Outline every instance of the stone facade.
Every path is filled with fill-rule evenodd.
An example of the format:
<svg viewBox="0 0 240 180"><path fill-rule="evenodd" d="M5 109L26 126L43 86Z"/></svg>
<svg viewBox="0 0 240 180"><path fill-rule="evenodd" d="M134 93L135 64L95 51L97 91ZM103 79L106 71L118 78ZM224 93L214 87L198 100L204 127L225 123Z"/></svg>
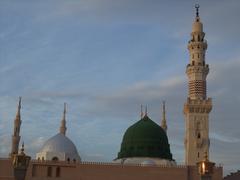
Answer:
<svg viewBox="0 0 240 180"><path fill-rule="evenodd" d="M26 180L48 180L52 179L65 180L147 180L145 179L157 180L161 179L168 180L199 180L198 170L196 166L187 166L183 165L173 166L160 166L132 165L125 165L113 163L88 162L76 163L57 162L49 161L39 161L33 160L30 164L27 173ZM0 159L0 180L14 180L11 167L11 163L12 164L10 159ZM213 176L211 180L222 180L222 167L215 167Z"/></svg>

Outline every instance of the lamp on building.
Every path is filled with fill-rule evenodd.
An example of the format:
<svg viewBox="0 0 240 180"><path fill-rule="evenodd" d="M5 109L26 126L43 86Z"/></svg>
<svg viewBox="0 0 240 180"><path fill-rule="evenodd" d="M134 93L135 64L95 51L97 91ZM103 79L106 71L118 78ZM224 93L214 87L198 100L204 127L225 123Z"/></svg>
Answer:
<svg viewBox="0 0 240 180"><path fill-rule="evenodd" d="M26 155L24 152L24 144L22 144L21 152L18 154L14 154L13 157L13 166L14 176L15 180L24 180L26 175L27 169L31 159L31 157Z"/></svg>
<svg viewBox="0 0 240 180"><path fill-rule="evenodd" d="M211 162L208 160L208 156L206 152L205 155L204 160L201 161L197 163L198 169L198 171L201 177L201 180L211 180L212 174L213 174L213 170L215 165L215 163Z"/></svg>

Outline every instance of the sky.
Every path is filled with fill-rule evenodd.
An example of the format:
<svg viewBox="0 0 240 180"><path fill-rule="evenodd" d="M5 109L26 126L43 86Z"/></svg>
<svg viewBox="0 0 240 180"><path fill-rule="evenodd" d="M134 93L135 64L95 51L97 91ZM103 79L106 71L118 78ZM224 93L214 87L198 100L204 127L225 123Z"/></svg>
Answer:
<svg viewBox="0 0 240 180"><path fill-rule="evenodd" d="M187 78L185 71L189 59L187 47L187 43L190 38L191 28L195 15L194 3L200 3L200 16L203 23L208 45L206 60L210 67L210 72L207 79L208 87L208 96L213 98L213 109L210 115L210 159L218 164L224 164L224 175L240 169L240 135L239 126L240 88L239 79L240 75L239 16L240 0L201 0L197 1L185 0L123 0L119 1L109 0L30 0L0 0L0 157L7 156L10 150L12 130L19 96L22 96L22 114L21 141L25 142L26 152L34 158L46 140L58 132L63 111L64 102L68 103L67 116L67 135L75 144L83 161L110 161L116 158L124 133L128 127L140 119L140 104L147 105L149 117L157 123L161 121L161 104L164 99L166 103L168 130L168 136L172 153L178 164L184 163L184 126L183 105L187 97Z"/></svg>

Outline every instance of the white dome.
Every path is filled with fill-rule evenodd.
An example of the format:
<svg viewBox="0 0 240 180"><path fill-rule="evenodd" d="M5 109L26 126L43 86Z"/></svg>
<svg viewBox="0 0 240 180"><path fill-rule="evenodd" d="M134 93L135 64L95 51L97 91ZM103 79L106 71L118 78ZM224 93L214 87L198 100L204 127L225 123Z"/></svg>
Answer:
<svg viewBox="0 0 240 180"><path fill-rule="evenodd" d="M56 159L60 160L79 161L77 162L81 161L80 157L76 148L73 142L67 137L63 134L61 133L59 133L46 141L41 150L38 154L37 152L37 159L48 160Z"/></svg>

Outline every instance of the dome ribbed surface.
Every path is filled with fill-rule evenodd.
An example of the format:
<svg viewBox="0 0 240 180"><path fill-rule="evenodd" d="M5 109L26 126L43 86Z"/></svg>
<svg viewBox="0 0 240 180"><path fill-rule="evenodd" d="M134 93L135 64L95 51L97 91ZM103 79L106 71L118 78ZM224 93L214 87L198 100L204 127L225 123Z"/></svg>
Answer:
<svg viewBox="0 0 240 180"><path fill-rule="evenodd" d="M144 116L143 118L128 128L125 133L122 140L121 149L119 153L118 154L118 159L120 158L137 157L152 157L161 158L165 159L172 160L172 155L170 151L170 145L169 145L167 136L164 130L157 124L151 120L148 116Z"/></svg>

